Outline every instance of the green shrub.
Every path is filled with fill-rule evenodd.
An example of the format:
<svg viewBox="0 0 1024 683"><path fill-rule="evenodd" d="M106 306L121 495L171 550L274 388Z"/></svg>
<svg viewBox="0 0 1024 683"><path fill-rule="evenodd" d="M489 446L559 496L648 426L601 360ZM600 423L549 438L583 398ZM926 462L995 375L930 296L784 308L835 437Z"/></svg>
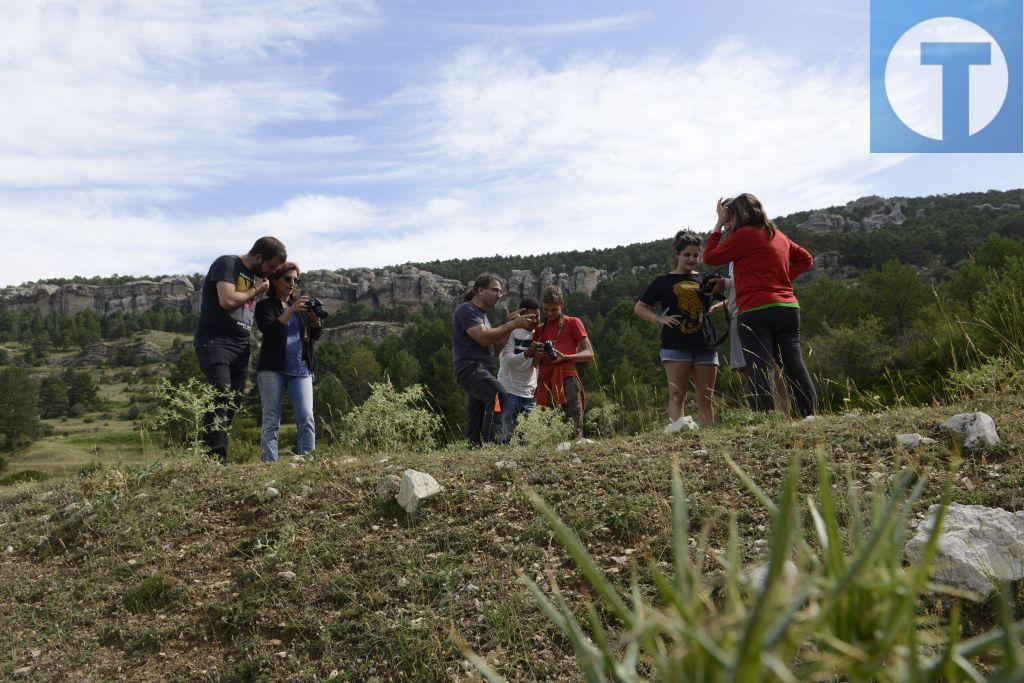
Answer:
<svg viewBox="0 0 1024 683"><path fill-rule="evenodd" d="M589 432L599 437L606 438L613 436L617 433L621 417L621 407L615 401L605 400L600 404L588 409L585 415Z"/></svg>
<svg viewBox="0 0 1024 683"><path fill-rule="evenodd" d="M550 446L571 439L575 432L573 427L565 421L562 411L557 408L552 409L538 407L527 414L519 415L513 437L513 442L521 443L529 447Z"/></svg>
<svg viewBox="0 0 1024 683"><path fill-rule="evenodd" d="M199 456L205 451L202 439L204 432L203 420L205 415L213 411L221 397L218 391L204 380L189 378L181 384L175 384L165 379L158 388L156 401L157 409L150 421L150 428L165 435L171 442L185 446L194 455ZM238 407L238 397L233 394L223 398L233 409ZM226 427L218 417L214 422L214 429Z"/></svg>
<svg viewBox="0 0 1024 683"><path fill-rule="evenodd" d="M943 388L948 395L956 399L963 400L1024 392L1024 371L1009 359L997 357L979 365L967 369L950 371L944 379Z"/></svg>
<svg viewBox="0 0 1024 683"><path fill-rule="evenodd" d="M351 412L341 417L339 441L348 447L369 450L379 450L403 448L433 448L442 420L425 406L423 386L417 384L398 392L388 380L370 385L370 394L366 401Z"/></svg>
<svg viewBox="0 0 1024 683"><path fill-rule="evenodd" d="M162 575L156 574L147 578L124 594L123 602L127 610L132 613L139 613L159 609L170 605L181 597L181 591L168 579Z"/></svg>
<svg viewBox="0 0 1024 683"><path fill-rule="evenodd" d="M43 481L49 478L48 474L35 470L25 470L0 478L0 485L13 485L18 483L27 482ZM0 470L2 470L6 461L0 457Z"/></svg>
<svg viewBox="0 0 1024 683"><path fill-rule="evenodd" d="M777 500L773 502L729 457L727 462L773 518L768 561L758 582L741 568L737 518L733 513L727 545L723 552L709 546L710 522L700 532L693 557L688 544L690 521L678 467L673 470L673 534L672 565L648 560L646 569L658 599L650 600L640 587L636 572L628 596L607 580L575 533L534 493L528 493L602 604L585 604L586 629L553 580L550 596L523 574L519 576L544 612L571 641L586 681L764 681L898 681L977 680L1010 681L1024 678L1023 622L1011 624L1008 600L1002 592L1002 626L984 635L962 641L959 603L954 600L948 625L927 613L923 598L936 591L963 598L965 594L929 583L930 565L934 559L942 511L919 567L902 565L907 517L927 483L908 473L897 478L889 495L877 488L872 496L870 522L864 526L858 492L851 478L845 500L835 494L822 448L817 453L818 486L816 498L799 494L801 467L799 455L794 457ZM501 680L486 662L467 650L466 654L490 681ZM705 558L714 558L725 568L719 577L709 579ZM622 626L617 638L608 632L609 618ZM809 509L811 524L804 524L803 505ZM840 517L839 509L849 510L847 520ZM671 577L662 566L673 566Z"/></svg>

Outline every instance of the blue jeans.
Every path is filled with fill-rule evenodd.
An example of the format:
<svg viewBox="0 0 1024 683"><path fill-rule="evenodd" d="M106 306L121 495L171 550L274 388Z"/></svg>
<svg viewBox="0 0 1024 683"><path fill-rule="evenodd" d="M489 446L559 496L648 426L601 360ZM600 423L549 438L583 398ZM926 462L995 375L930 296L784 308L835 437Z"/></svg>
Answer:
<svg viewBox="0 0 1024 683"><path fill-rule="evenodd" d="M521 397L510 393L503 414L503 436L502 443L506 444L510 442L516 425L519 414L528 414L535 408L536 402L534 398Z"/></svg>
<svg viewBox="0 0 1024 683"><path fill-rule="evenodd" d="M266 462L276 462L278 458L278 436L281 418L281 409L283 394L287 391L294 411L297 428L297 453L302 454L315 450L315 423L313 413L313 401L312 376L297 377L274 371L260 371L257 376L257 384L260 392L262 409L261 442L261 461Z"/></svg>

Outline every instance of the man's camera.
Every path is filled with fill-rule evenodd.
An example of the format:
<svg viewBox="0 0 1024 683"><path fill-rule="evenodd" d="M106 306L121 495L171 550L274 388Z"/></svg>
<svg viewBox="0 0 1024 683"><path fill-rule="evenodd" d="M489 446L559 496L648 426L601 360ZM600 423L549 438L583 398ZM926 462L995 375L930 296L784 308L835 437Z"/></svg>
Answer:
<svg viewBox="0 0 1024 683"><path fill-rule="evenodd" d="M543 349L551 361L557 360L558 356L556 352L554 347L554 343L550 340L545 340L543 343Z"/></svg>
<svg viewBox="0 0 1024 683"><path fill-rule="evenodd" d="M329 314L321 300L317 298L311 298L307 303L307 310L313 313L318 318L322 320L327 318Z"/></svg>

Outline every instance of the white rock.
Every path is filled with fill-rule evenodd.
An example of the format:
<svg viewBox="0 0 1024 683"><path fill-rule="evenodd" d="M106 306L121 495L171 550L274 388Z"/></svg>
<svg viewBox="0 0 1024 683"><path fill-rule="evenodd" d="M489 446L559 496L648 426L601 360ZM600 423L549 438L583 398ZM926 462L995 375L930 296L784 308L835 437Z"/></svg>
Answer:
<svg viewBox="0 0 1024 683"><path fill-rule="evenodd" d="M998 445L1000 441L993 419L984 412L959 414L949 419L941 425L940 429L946 432L961 435L963 439L963 447L968 450Z"/></svg>
<svg viewBox="0 0 1024 683"><path fill-rule="evenodd" d="M296 579L296 574L291 571L282 571L277 574L277 579L279 583L285 584L290 583Z"/></svg>
<svg viewBox="0 0 1024 683"><path fill-rule="evenodd" d="M947 510L939 538L936 556L931 569L932 578L938 582L970 590L984 596L993 591L993 581L1016 581L1024 578L1024 512L1011 513L1005 510L975 505L951 504ZM919 562L924 552L940 505L931 505L927 516L918 525L915 536L906 544L906 555L911 562Z"/></svg>
<svg viewBox="0 0 1024 683"><path fill-rule="evenodd" d="M896 434L896 440L898 444L908 449L914 449L923 444L930 444L935 443L935 440L928 437L925 437L917 433L909 433L905 434Z"/></svg>
<svg viewBox="0 0 1024 683"><path fill-rule="evenodd" d="M396 582L396 586L399 588L404 589L409 587L410 583L409 579L405 577L400 577Z"/></svg>
<svg viewBox="0 0 1024 683"><path fill-rule="evenodd" d="M280 496L279 490L273 487L268 486L262 496L262 500L271 500L276 498Z"/></svg>
<svg viewBox="0 0 1024 683"><path fill-rule="evenodd" d="M30 650L30 656L32 660L38 660L42 653L43 652L39 649L34 649Z"/></svg>
<svg viewBox="0 0 1024 683"><path fill-rule="evenodd" d="M32 673L33 667L30 665L14 669L12 673L17 677L26 676Z"/></svg>
<svg viewBox="0 0 1024 683"><path fill-rule="evenodd" d="M514 460L499 460L494 463L495 468L500 470L513 469L518 468L518 463Z"/></svg>
<svg viewBox="0 0 1024 683"><path fill-rule="evenodd" d="M814 415L809 415L804 418L803 417L803 422L810 423L812 423L818 421L818 416Z"/></svg>
<svg viewBox="0 0 1024 683"><path fill-rule="evenodd" d="M664 434L668 435L676 433L683 430L696 430L700 428L692 417L688 416L683 416L671 423L664 429Z"/></svg>
<svg viewBox="0 0 1024 683"><path fill-rule="evenodd" d="M558 444L555 449L556 452L562 452L569 451L572 446L571 442L566 441Z"/></svg>
<svg viewBox="0 0 1024 683"><path fill-rule="evenodd" d="M68 504L62 508L62 514L65 516L69 516L75 512L79 507L77 503L73 502Z"/></svg>
<svg viewBox="0 0 1024 683"><path fill-rule="evenodd" d="M577 439L575 443L578 445L591 445L596 442L592 440L587 438L581 438Z"/></svg>
<svg viewBox="0 0 1024 683"><path fill-rule="evenodd" d="M296 455L291 458L291 462L294 463L303 464L307 461L303 455Z"/></svg>
<svg viewBox="0 0 1024 683"><path fill-rule="evenodd" d="M744 577L748 586L751 590L756 592L761 590L768 575L769 563L765 562L755 567L748 573ZM786 560L783 566L782 575L781 579L787 591L791 593L793 592L799 579L799 571L795 564L790 560Z"/></svg>
<svg viewBox="0 0 1024 683"><path fill-rule="evenodd" d="M356 464L358 461L358 459L354 457L348 457L339 461L339 464L344 465Z"/></svg>
<svg viewBox="0 0 1024 683"><path fill-rule="evenodd" d="M15 551L14 550L13 546L9 545L5 548L5 554L11 554Z"/></svg>
<svg viewBox="0 0 1024 683"><path fill-rule="evenodd" d="M409 513L414 512L422 500L442 492L444 490L430 474L410 469L406 469L403 474L400 490L396 496L397 503Z"/></svg>

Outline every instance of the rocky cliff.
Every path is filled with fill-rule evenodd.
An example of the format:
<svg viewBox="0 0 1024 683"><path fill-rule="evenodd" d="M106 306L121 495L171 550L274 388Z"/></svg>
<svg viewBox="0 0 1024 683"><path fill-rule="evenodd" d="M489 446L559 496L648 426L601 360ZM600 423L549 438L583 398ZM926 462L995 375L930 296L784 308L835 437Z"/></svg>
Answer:
<svg viewBox="0 0 1024 683"><path fill-rule="evenodd" d="M871 231L887 225L902 225L907 217L902 213L907 203L905 199L899 198L888 199L878 196L868 196L849 202L838 214L826 211L818 211L811 213L807 219L797 227L802 229L835 232Z"/></svg>
<svg viewBox="0 0 1024 683"><path fill-rule="evenodd" d="M141 312L158 305L175 306L198 311L201 291L188 277L181 276L154 281L138 281L115 286L28 284L0 289L0 302L16 310L36 310L43 314L71 314L90 309L100 314ZM360 304L376 309L399 307L417 309L438 304L453 305L469 285L406 265L396 272L386 271L379 275L367 268L339 271L317 270L304 273L304 291L323 300L328 310L333 312L344 306ZM506 288L515 300L530 296L537 298L545 286L556 283L568 292L593 293L599 282L609 278L608 272L578 265L571 273L556 273L548 267L535 276L531 271L514 270L506 280Z"/></svg>

